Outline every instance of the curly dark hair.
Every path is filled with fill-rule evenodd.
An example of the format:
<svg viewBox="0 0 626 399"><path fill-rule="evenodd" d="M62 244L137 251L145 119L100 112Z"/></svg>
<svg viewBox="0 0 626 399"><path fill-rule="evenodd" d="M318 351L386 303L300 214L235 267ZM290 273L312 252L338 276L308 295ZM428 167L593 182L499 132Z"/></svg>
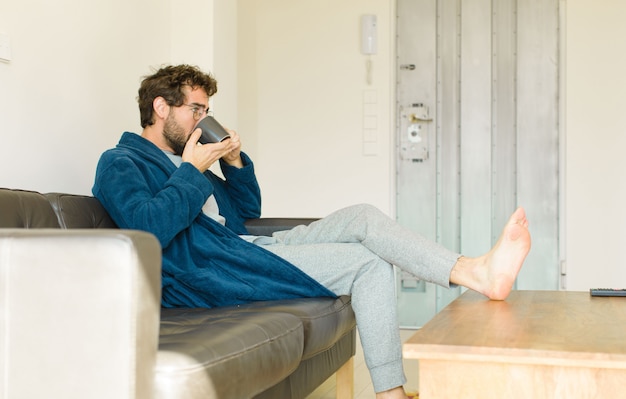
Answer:
<svg viewBox="0 0 626 399"><path fill-rule="evenodd" d="M217 91L217 82L212 75L202 72L197 66L183 65L161 67L158 71L151 75L144 77L138 92L137 100L139 105L141 124L143 128L154 124L153 115L153 100L158 97L163 97L169 106L181 106L185 100L185 95L183 91L183 86L188 86L193 89L200 88L204 89L209 97L213 96Z"/></svg>

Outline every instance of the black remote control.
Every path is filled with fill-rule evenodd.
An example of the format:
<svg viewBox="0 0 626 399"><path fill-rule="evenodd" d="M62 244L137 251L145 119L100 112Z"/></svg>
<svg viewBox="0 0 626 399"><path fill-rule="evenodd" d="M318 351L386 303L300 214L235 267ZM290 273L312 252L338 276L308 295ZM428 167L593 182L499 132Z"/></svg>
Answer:
<svg viewBox="0 0 626 399"><path fill-rule="evenodd" d="M621 296L626 297L626 289L621 289L601 288L591 288L590 291L590 295L593 296L601 296L606 297Z"/></svg>

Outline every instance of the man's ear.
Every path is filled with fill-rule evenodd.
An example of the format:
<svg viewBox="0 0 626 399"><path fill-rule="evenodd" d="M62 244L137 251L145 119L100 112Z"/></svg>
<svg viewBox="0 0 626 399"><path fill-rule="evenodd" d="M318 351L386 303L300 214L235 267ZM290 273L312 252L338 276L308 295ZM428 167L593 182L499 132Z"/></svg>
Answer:
<svg viewBox="0 0 626 399"><path fill-rule="evenodd" d="M170 106L169 106L164 98L159 96L160 97L156 97L153 101L153 105L154 113L161 119L166 119L169 114L170 108Z"/></svg>

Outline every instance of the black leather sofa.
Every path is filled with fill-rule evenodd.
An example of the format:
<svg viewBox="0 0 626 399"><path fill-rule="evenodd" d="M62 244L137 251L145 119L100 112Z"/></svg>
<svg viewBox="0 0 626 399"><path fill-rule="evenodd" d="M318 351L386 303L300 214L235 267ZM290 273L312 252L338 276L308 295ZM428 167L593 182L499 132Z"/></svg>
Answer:
<svg viewBox="0 0 626 399"><path fill-rule="evenodd" d="M303 398L337 371L338 397L347 398L353 395L353 358L355 351L355 320L349 297L306 299L253 303L243 306L208 309L165 309L160 307L160 248L156 239L149 233L118 229L94 197L59 193L43 194L26 190L0 189L0 305L4 326L0 331L0 348L10 348L0 355L0 371L7 370L0 389L13 394L8 397L119 398ZM270 234L273 230L290 228L309 219L261 219L248 222L251 234Z"/></svg>

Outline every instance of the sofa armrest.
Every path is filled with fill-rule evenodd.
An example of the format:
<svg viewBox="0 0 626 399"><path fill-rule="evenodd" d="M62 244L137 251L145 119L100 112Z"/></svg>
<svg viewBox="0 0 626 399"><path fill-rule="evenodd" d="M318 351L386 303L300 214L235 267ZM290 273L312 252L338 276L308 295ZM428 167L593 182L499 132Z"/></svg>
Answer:
<svg viewBox="0 0 626 399"><path fill-rule="evenodd" d="M88 230L34 229L0 229L0 361L0 388L12 398L151 398L158 340L161 288L160 284L161 250L156 238L145 232L100 229Z"/></svg>
<svg viewBox="0 0 626 399"><path fill-rule="evenodd" d="M246 221L245 225L249 233L250 234L260 236L271 236L273 232L279 231L288 230L298 225L307 225L319 219L316 218L259 218L257 219L251 219Z"/></svg>

